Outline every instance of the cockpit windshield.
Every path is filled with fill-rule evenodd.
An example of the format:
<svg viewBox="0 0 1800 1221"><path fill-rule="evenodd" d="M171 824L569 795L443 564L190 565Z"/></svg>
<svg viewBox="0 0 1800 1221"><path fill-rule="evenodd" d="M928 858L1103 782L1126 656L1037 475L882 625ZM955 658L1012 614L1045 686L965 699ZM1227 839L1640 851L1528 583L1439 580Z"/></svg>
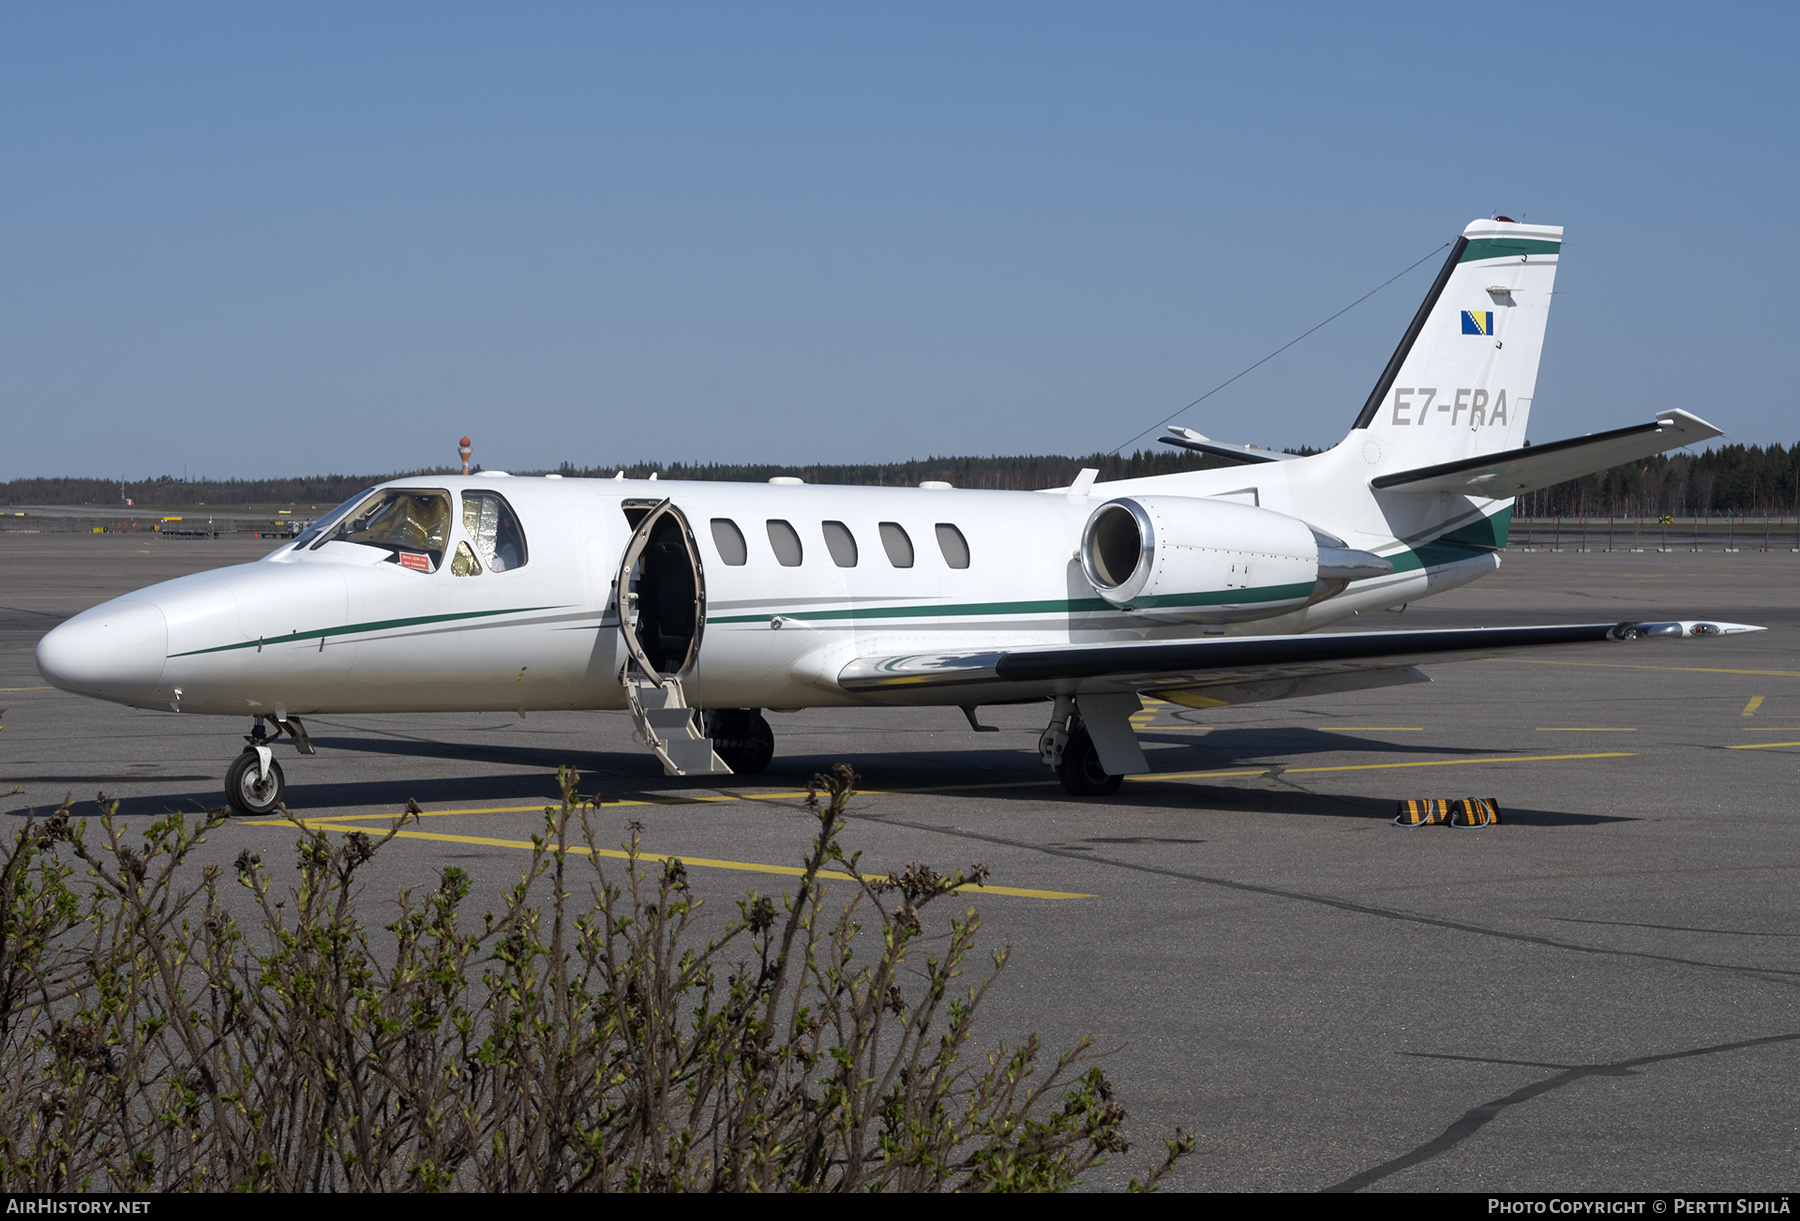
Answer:
<svg viewBox="0 0 1800 1221"><path fill-rule="evenodd" d="M315 549L328 542L339 541L383 548L390 553L387 561L415 571L434 572L442 562L450 531L451 503L448 493L434 490L387 489L369 498L313 544Z"/></svg>
<svg viewBox="0 0 1800 1221"><path fill-rule="evenodd" d="M338 505L297 536L290 550L297 552L318 540L320 536L335 527L340 520L363 502L373 489L365 489Z"/></svg>

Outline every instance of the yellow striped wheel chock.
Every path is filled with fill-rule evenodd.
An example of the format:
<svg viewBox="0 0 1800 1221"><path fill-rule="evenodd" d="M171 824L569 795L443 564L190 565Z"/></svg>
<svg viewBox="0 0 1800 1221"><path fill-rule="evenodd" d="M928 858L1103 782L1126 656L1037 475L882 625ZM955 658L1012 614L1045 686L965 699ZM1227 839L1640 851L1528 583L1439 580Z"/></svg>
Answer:
<svg viewBox="0 0 1800 1221"><path fill-rule="evenodd" d="M1450 813L1448 824L1454 827L1480 827L1499 824L1500 819L1497 799L1467 798L1450 802Z"/></svg>
<svg viewBox="0 0 1800 1221"><path fill-rule="evenodd" d="M1448 815L1448 803L1442 799L1400 800L1397 805L1396 825L1413 827L1439 824L1445 821Z"/></svg>
<svg viewBox="0 0 1800 1221"><path fill-rule="evenodd" d="M1432 825L1447 825L1459 827L1479 827L1499 824L1500 818L1497 799L1464 798L1460 799L1425 799L1403 800L1397 803L1396 825L1412 827Z"/></svg>

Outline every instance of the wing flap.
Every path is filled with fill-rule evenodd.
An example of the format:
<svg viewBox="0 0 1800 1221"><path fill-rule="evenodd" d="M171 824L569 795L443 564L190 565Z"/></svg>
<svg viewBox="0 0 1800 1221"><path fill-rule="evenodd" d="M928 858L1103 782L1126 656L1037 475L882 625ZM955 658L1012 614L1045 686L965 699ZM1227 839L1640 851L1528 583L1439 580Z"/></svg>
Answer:
<svg viewBox="0 0 1800 1221"><path fill-rule="evenodd" d="M1194 708L1215 708L1373 689L1392 686L1428 683L1433 681L1415 666L1396 666L1386 668L1213 684L1188 688L1157 689L1154 694L1164 700Z"/></svg>

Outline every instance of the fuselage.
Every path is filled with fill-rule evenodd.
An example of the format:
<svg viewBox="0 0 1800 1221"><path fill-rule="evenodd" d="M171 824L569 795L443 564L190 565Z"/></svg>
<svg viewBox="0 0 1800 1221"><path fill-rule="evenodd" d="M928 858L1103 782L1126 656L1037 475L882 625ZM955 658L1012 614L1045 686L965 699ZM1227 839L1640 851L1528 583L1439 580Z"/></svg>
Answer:
<svg viewBox="0 0 1800 1221"><path fill-rule="evenodd" d="M878 702L840 688L837 675L857 657L1073 643L1302 632L1459 585L1495 569L1510 503L1370 493L1358 439L1308 459L1097 485L1080 493L477 476L420 478L381 485L449 509L429 547L377 546L329 531L280 546L260 561L163 583L94 608L51 632L38 650L43 674L63 689L138 707L236 715L621 708L627 654L619 623L620 562L638 520L664 500L678 508L692 540L695 624L681 628L678 608L662 606L676 636L687 630L686 696L693 706L790 708ZM1388 558L1395 571L1322 594L1310 576L1294 577L1305 557L1267 553L1251 535L1218 537L1209 558L1225 576L1195 607L1117 606L1099 596L1076 555L1089 514L1107 499L1131 494L1194 497L1281 514ZM519 535L515 554L497 550L491 521L471 507L498 503ZM956 703L954 695L920 691L916 703ZM647 577L644 569L625 575L628 592Z"/></svg>
<svg viewBox="0 0 1800 1221"><path fill-rule="evenodd" d="M159 585L79 615L46 636L37 654L43 675L69 691L137 706L223 714L620 708L637 673L688 710L1078 696L1076 689L1012 684L981 691L910 681L908 655L1304 632L1460 585L1496 569L1510 516L1508 495L1540 485L1519 472L1563 231L1494 218L1466 226L1343 442L1323 453L1288 461L1239 449L1230 468L1036 492L473 476L396 481L368 493L260 562ZM1532 469L1553 482L1623 460L1609 449L1593 465ZM1659 419L1649 453L1679 443Z"/></svg>

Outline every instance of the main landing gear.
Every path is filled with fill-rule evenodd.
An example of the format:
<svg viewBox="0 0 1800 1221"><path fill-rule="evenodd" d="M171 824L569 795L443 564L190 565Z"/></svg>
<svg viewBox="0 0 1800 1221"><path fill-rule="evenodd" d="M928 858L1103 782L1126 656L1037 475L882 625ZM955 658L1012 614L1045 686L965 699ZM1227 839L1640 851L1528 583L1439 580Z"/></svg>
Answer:
<svg viewBox="0 0 1800 1221"><path fill-rule="evenodd" d="M225 779L226 797L232 808L240 814L254 816L267 815L280 808L285 793L285 780L281 767L273 758L272 746L284 731L291 737L302 754L317 754L299 718L277 714L272 717L256 716L250 733L245 735L246 747L229 765ZM265 721L276 726L272 737L265 727Z"/></svg>
<svg viewBox="0 0 1800 1221"><path fill-rule="evenodd" d="M759 774L766 769L774 754L774 737L771 727L758 709L716 709L706 713L706 735L712 739L713 750L735 775Z"/></svg>
<svg viewBox="0 0 1800 1221"><path fill-rule="evenodd" d="M1086 727L1077 722L1070 734L1056 768L1058 778L1065 790L1074 796L1108 796L1118 791L1125 777L1107 772L1101 763L1098 752Z"/></svg>
<svg viewBox="0 0 1800 1221"><path fill-rule="evenodd" d="M1042 761L1054 769L1062 786L1071 795L1085 797L1108 796L1118 791L1125 776L1108 772L1102 763L1098 749L1072 698L1068 696L1057 696L1051 722L1041 735L1039 744Z"/></svg>

